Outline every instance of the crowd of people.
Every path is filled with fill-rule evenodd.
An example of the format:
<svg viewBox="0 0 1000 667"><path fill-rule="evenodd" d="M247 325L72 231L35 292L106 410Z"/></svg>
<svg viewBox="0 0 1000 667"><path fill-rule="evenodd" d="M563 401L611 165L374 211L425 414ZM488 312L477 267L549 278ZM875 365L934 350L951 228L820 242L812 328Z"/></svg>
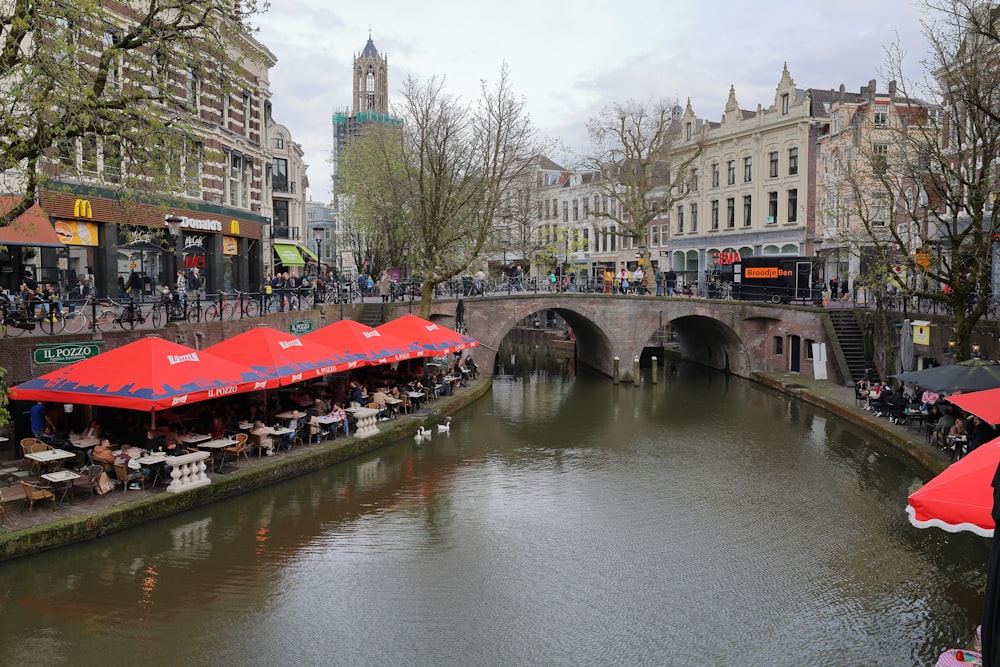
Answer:
<svg viewBox="0 0 1000 667"><path fill-rule="evenodd" d="M856 383L856 396L864 402L863 409L871 412L877 417L884 417L895 423L903 424L913 420L923 426L930 442L956 460L996 437L996 429L989 423L973 414L965 412L949 402L946 397L928 389L922 389L909 382L895 389L889 382L872 382L863 378Z"/></svg>
<svg viewBox="0 0 1000 667"><path fill-rule="evenodd" d="M185 434L203 434L207 439L217 440L246 433L265 456L292 449L295 441L312 442L351 434L354 425L353 408L376 407L382 420L388 419L401 409L441 395L454 393L455 388L478 375L478 369L472 357L457 353L439 362L428 359L412 360L393 365L366 367L347 374L339 374L277 390L222 398L158 412L152 425L148 414L109 408L93 408L94 418L71 434L69 419L61 410L50 410L43 402L35 402L29 413L33 435L48 446L76 453L78 469L99 463L110 479L129 484L131 488L140 488L157 478L165 481L170 479L170 467L167 459L152 463L139 461L148 454L160 452L168 456L178 456L197 448L197 444L185 444ZM82 450L73 444L73 438L88 438L96 442L91 448ZM121 471L130 472L122 480Z"/></svg>

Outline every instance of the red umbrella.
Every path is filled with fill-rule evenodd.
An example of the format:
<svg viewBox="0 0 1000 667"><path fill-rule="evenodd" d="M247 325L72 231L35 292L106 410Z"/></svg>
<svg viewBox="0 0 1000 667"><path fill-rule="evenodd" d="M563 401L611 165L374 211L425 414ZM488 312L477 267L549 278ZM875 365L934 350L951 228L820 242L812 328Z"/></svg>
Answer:
<svg viewBox="0 0 1000 667"><path fill-rule="evenodd" d="M154 336L150 336L56 370L11 388L11 399L96 405L137 410L158 410L233 394L277 386L277 381L263 376L243 365Z"/></svg>
<svg viewBox="0 0 1000 667"><path fill-rule="evenodd" d="M348 369L371 364L383 364L405 360L415 356L408 352L404 341L352 320L340 320L303 336L302 339L320 343L333 350L344 358Z"/></svg>
<svg viewBox="0 0 1000 667"><path fill-rule="evenodd" d="M220 357L246 366L266 377L277 379L282 386L346 370L350 362L340 353L314 340L309 340L265 326L259 326L209 347L206 351Z"/></svg>
<svg viewBox="0 0 1000 667"><path fill-rule="evenodd" d="M977 448L932 479L910 496L906 510L913 525L922 528L934 526L950 532L969 531L985 537L993 537L995 524L991 514L994 503L992 482L1000 461L1000 437Z"/></svg>
<svg viewBox="0 0 1000 667"><path fill-rule="evenodd" d="M948 396L946 400L951 403L991 424L996 425L1000 424L1000 388L979 391Z"/></svg>
<svg viewBox="0 0 1000 667"><path fill-rule="evenodd" d="M478 346L479 342L470 337L443 326L412 315L407 314L379 326L376 330L393 335L407 343L409 349L414 352L414 356L439 356L469 348Z"/></svg>

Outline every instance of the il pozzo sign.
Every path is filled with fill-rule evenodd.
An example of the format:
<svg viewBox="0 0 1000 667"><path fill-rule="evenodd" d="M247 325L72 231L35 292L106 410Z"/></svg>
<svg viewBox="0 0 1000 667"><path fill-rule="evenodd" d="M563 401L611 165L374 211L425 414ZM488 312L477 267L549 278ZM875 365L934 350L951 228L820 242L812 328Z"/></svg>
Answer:
<svg viewBox="0 0 1000 667"><path fill-rule="evenodd" d="M37 346L33 354L34 362L40 364L63 364L72 363L98 355L100 351L100 345L94 341L85 343L60 344Z"/></svg>

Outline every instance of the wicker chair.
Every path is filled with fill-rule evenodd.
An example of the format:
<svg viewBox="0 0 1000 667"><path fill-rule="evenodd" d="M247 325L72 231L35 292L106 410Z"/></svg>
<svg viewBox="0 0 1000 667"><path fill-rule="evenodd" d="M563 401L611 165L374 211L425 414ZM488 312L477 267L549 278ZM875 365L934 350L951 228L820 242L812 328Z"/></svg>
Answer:
<svg viewBox="0 0 1000 667"><path fill-rule="evenodd" d="M91 464L83 470L81 476L72 482L71 490L73 493L80 492L88 494L90 500L92 500L100 480L101 475L104 471L102 464Z"/></svg>
<svg viewBox="0 0 1000 667"><path fill-rule="evenodd" d="M144 490L145 477L141 469L137 470L131 469L125 464L114 463L115 476L122 485L123 494L127 491L133 482L138 482L140 490Z"/></svg>
<svg viewBox="0 0 1000 667"><path fill-rule="evenodd" d="M244 433L239 433L234 436L236 441L236 445L225 448L226 454L231 455L237 464L241 455L249 461L249 457L246 444L248 439L248 435Z"/></svg>
<svg viewBox="0 0 1000 667"><path fill-rule="evenodd" d="M51 500L54 513L56 509L56 497L52 487L46 484L21 480L20 483L23 489L26 500L28 501L29 513L30 514L36 501Z"/></svg>

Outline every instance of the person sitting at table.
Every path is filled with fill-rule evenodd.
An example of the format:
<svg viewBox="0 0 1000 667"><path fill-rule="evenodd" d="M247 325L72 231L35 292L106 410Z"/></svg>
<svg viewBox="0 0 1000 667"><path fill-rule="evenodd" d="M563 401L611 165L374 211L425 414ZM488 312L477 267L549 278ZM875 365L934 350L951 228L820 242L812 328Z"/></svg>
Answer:
<svg viewBox="0 0 1000 667"><path fill-rule="evenodd" d="M965 420L959 416L949 430L947 437L950 449L952 449L956 458L960 458L966 454L965 450L967 443L962 440L967 438L968 434L965 427Z"/></svg>
<svg viewBox="0 0 1000 667"><path fill-rule="evenodd" d="M949 445L947 438L951 428L955 423L956 417L951 406L947 406L938 420L935 429L934 439L936 445L941 449L946 449Z"/></svg>
<svg viewBox="0 0 1000 667"><path fill-rule="evenodd" d="M339 426L344 432L345 436L350 436L349 427L347 414L341 405L334 404L328 414L331 417L340 421L328 425L328 432L335 437L335 432Z"/></svg>
<svg viewBox="0 0 1000 667"><path fill-rule="evenodd" d="M473 379L477 378L479 373L477 365L471 356L466 356L465 361L465 365L466 369L470 371Z"/></svg>
<svg viewBox="0 0 1000 667"><path fill-rule="evenodd" d="M106 471L112 470L115 460L114 450L108 438L104 437L93 449L91 453L91 462L103 465Z"/></svg>
<svg viewBox="0 0 1000 667"><path fill-rule="evenodd" d="M249 435L257 437L260 449L265 450L267 456L274 456L274 442L270 435L269 431L262 421L256 420L250 430Z"/></svg>
<svg viewBox="0 0 1000 667"><path fill-rule="evenodd" d="M929 410L931 406L937 403L940 398L938 394L928 389L923 392L920 399L921 403L921 410L925 412Z"/></svg>
<svg viewBox="0 0 1000 667"><path fill-rule="evenodd" d="M292 416L287 425L288 432L281 435L283 445L286 451L291 451L296 433L301 425L300 414L298 410L293 410Z"/></svg>
<svg viewBox="0 0 1000 667"><path fill-rule="evenodd" d="M136 459L143 455L129 444L123 444L119 453L114 460L114 465L124 465L127 469L141 471L145 482L148 482L152 472L148 466L142 466ZM128 486L130 490L136 490L140 488L138 483L134 482Z"/></svg>
<svg viewBox="0 0 1000 667"><path fill-rule="evenodd" d="M102 435L102 429L100 425L96 419L92 419L88 427L84 431L82 435L87 438L100 438Z"/></svg>
<svg viewBox="0 0 1000 667"><path fill-rule="evenodd" d="M225 430L225 425L220 417L216 416L211 421L208 433L212 439L219 439L225 436L226 428Z"/></svg>
<svg viewBox="0 0 1000 667"><path fill-rule="evenodd" d="M370 402L378 404L383 411L387 408L387 402L388 396L382 388L378 388L377 390L373 392L370 396Z"/></svg>
<svg viewBox="0 0 1000 667"><path fill-rule="evenodd" d="M147 429L144 448L149 452L158 451L162 451L164 439L164 437L158 435L153 429Z"/></svg>
<svg viewBox="0 0 1000 667"><path fill-rule="evenodd" d="M979 446L984 444L992 440L997 436L994 427L983 419L974 415L969 415L972 423L971 428L967 428L968 432L968 437L967 452L971 452Z"/></svg>

